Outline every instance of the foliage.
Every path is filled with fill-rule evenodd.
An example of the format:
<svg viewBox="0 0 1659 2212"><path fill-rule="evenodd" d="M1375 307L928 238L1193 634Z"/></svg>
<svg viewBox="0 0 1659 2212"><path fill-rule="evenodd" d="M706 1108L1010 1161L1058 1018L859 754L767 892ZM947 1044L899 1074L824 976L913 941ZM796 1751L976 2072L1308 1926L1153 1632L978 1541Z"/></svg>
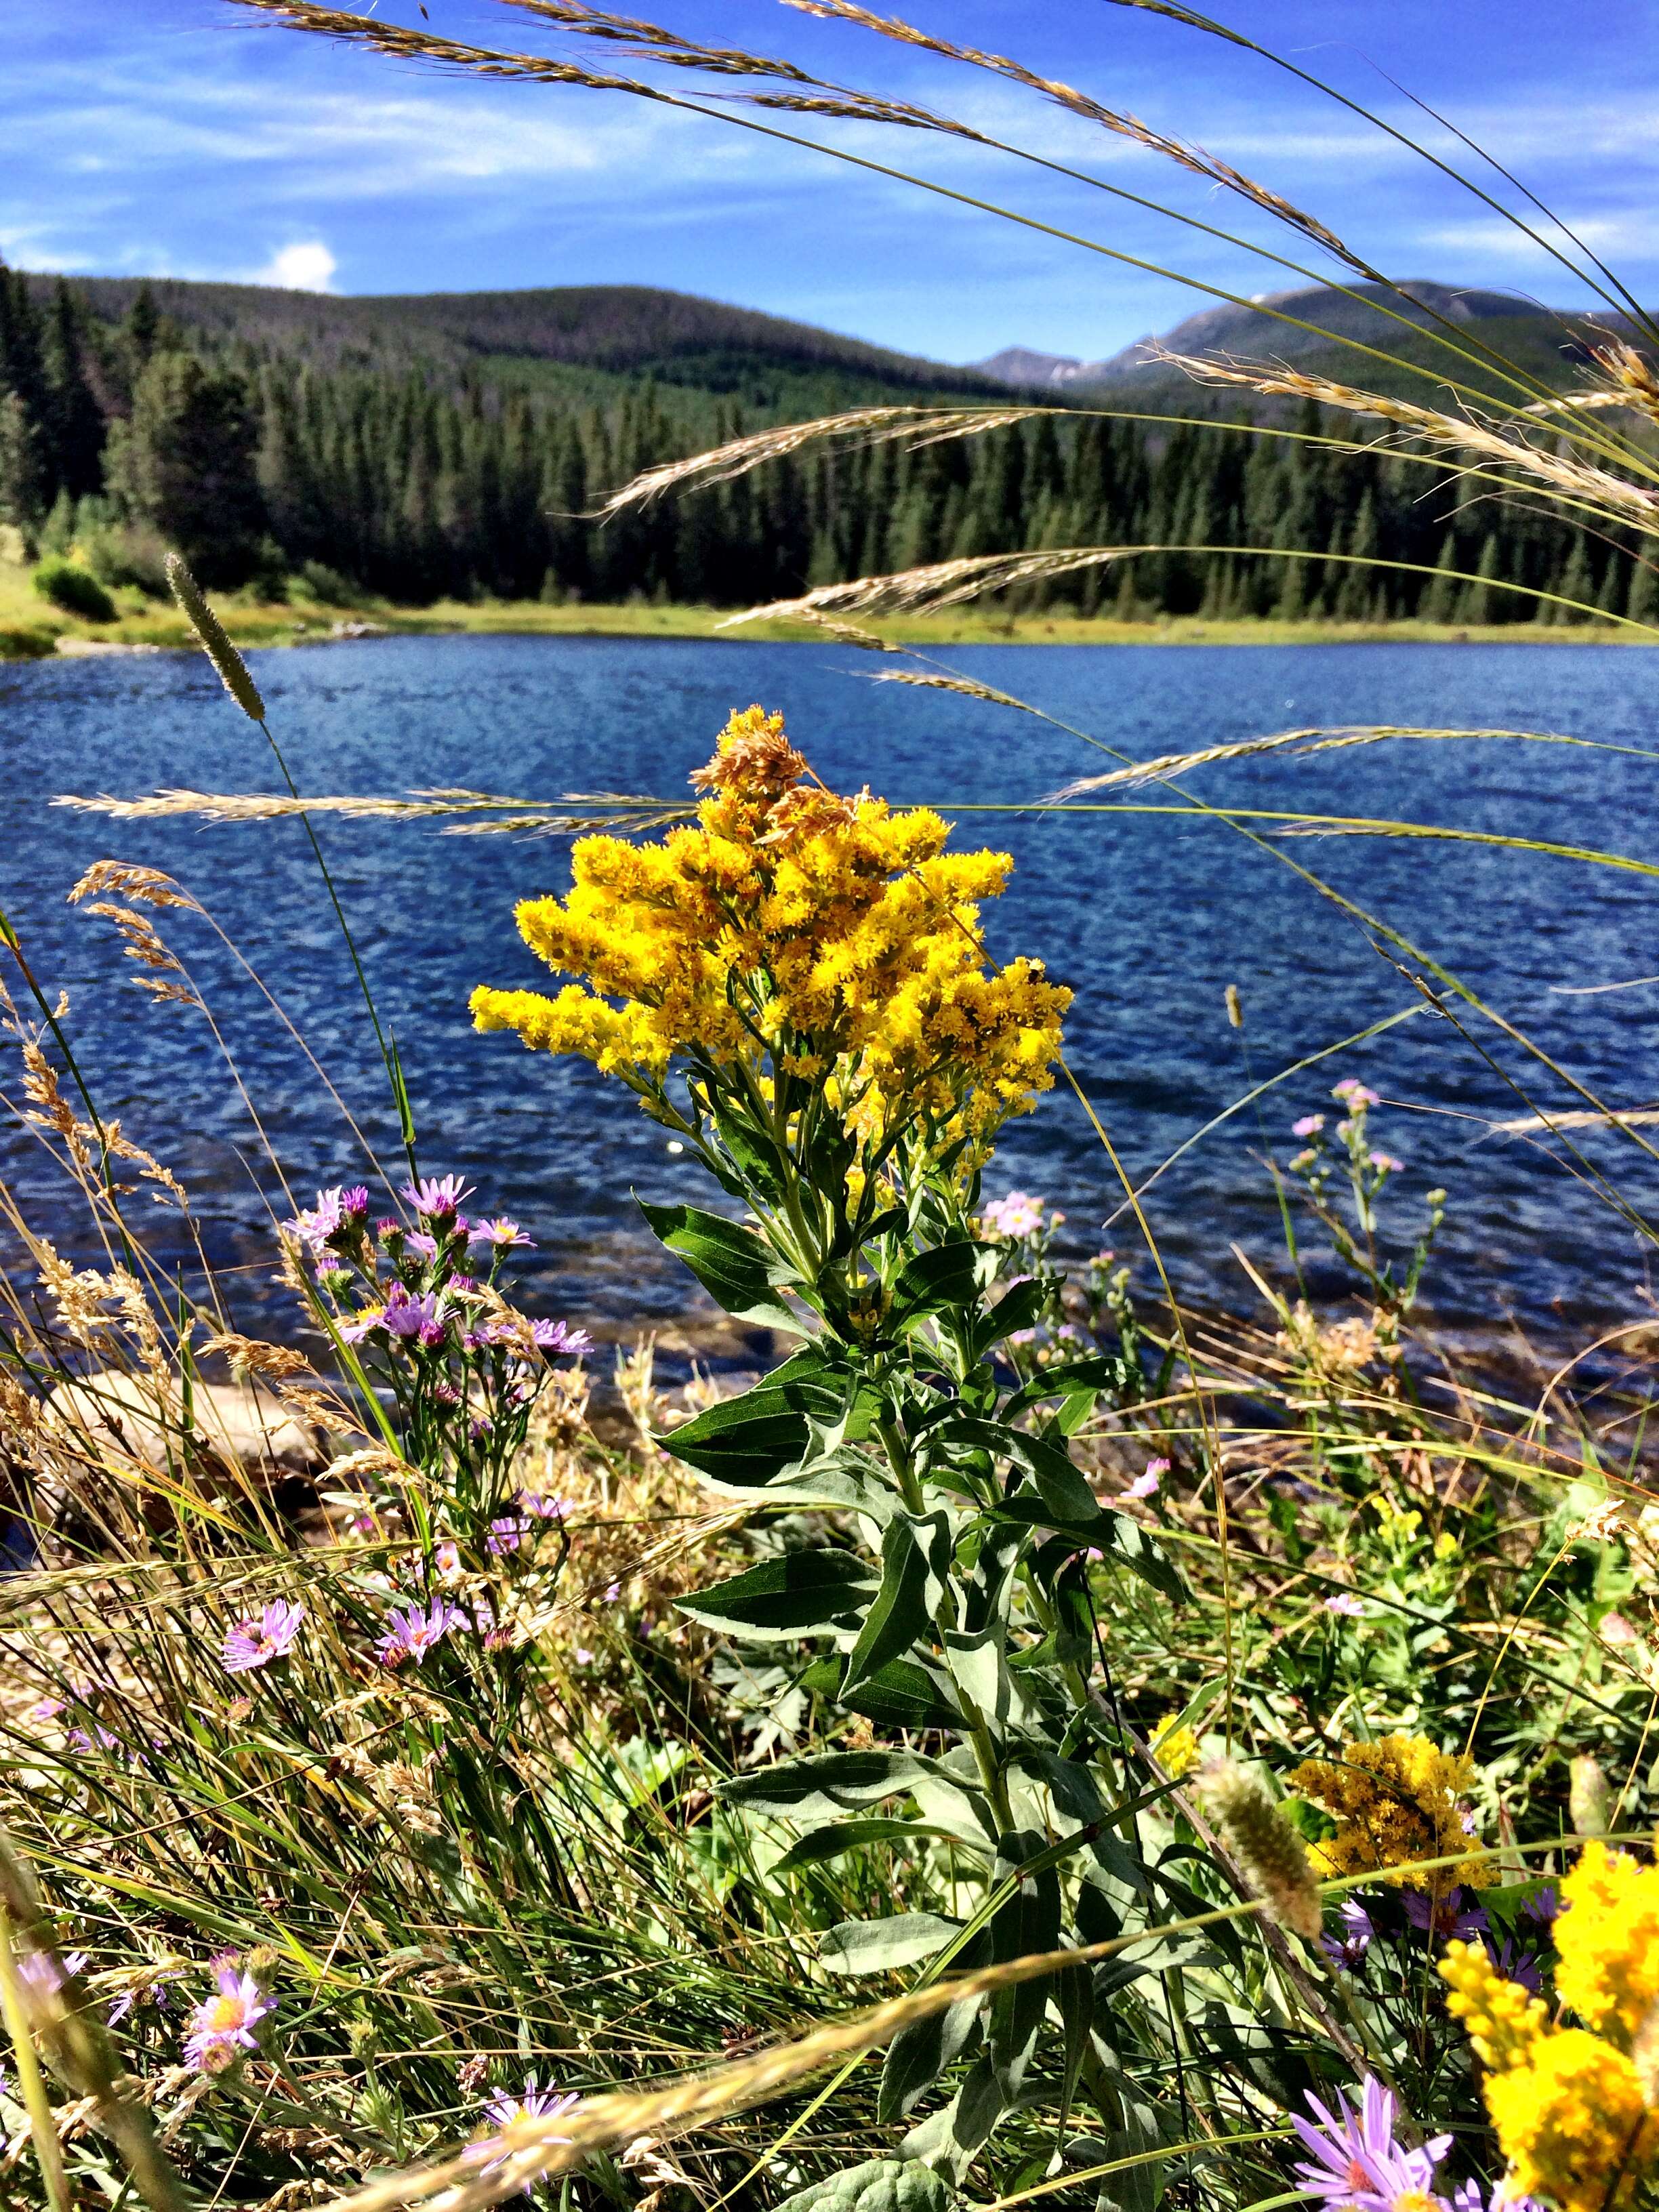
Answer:
<svg viewBox="0 0 1659 2212"><path fill-rule="evenodd" d="M192 354L169 349L155 351L135 380L131 415L112 429L107 458L109 487L120 511L161 536L198 568L210 584L236 585L245 580L258 562L265 507L254 466L258 432L242 381L233 374L211 372Z"/></svg>
<svg viewBox="0 0 1659 2212"><path fill-rule="evenodd" d="M13 1016L33 1111L128 1259L77 1270L20 1222L40 1287L15 1285L3 1385L14 1479L40 1559L9 1583L0 1809L51 1902L49 2019L112 2016L116 2048L185 2183L295 2205L483 2126L562 2130L562 2105L727 2048L732 2100L716 2133L667 2145L620 2120L554 2185L574 2207L715 2195L939 2208L955 2185L1091 2203L1096 2168L1150 2208L1164 2191L1231 2206L1285 2184L1284 2116L1384 2063L1414 2112L1462 2128L1478 2174L1480 2104L1455 2006L1433 2001L1435 1958L1454 1935L1504 1974L1542 1977L1553 1951L1533 1844L1561 1834L1572 1760L1593 1749L1644 1805L1644 1613L1659 1585L1659 1542L1591 1468L1592 1437L1560 1399L1522 1437L1419 1403L1396 1205L1368 1169L1343 1201L1304 1175L1306 1236L1339 1212L1358 1312L1325 1322L1282 1294L1276 1334L1234 1331L1191 1364L1195 1316L1136 1310L1109 1255L1068 1280L1042 1202L980 1189L1009 1095L971 1022L927 1061L894 1057L908 979L987 977L974 903L1002 880L998 856L945 854L937 822L824 792L774 719L751 710L724 733L696 825L654 845L578 847L579 898L531 903L526 929L552 958L659 1025L660 1049L616 1069L694 1147L744 1217L649 1206L649 1224L721 1305L796 1346L746 1391L665 1402L641 1359L617 1371L636 1426L606 1443L587 1421L581 1334L514 1304L519 1224L478 1213L452 1178L321 1193L283 1231L304 1349L235 1336L150 1275L100 1130L64 1096L64 1026ZM845 2014L848 1989L891 1979L949 2001L888 2031L879 2077L738 2116L754 2039ZM227 1359L280 1425L326 1439L298 1486L227 1461L205 1410L206 1376ZM200 911L167 877L108 865L86 886L136 945L144 918ZM64 2147L75 2186L116 2185L96 2094ZM1311 1869L1345 1863L1330 1778L1349 1777L1338 1815L1374 1838L1353 1893L1316 1893ZM1060 1006L1016 963L1043 1080ZM185 1194L126 1137L118 1158L177 1204ZM1013 1963L1057 1948L1081 1960L1000 1987ZM1351 1119L1382 1111L1347 1077L1336 1095Z"/></svg>
<svg viewBox="0 0 1659 2212"><path fill-rule="evenodd" d="M1622 530L1607 538L1548 512L1425 504L1420 471L1385 451L1345 454L1322 442L1331 425L1313 402L1290 414L1291 440L1091 416L1076 398L976 441L801 453L684 503L595 522L586 515L607 485L757 427L880 398L961 400L963 381L836 339L696 301L616 292L484 295L465 304L327 301L170 283L152 293L118 279L46 291L40 280L9 275L0 326L0 381L18 397L33 458L21 499L32 523L55 511L64 543L118 526L159 529L215 581L251 577L264 532L289 568L318 573L325 605L368 591L410 603L477 593L621 601L634 594L729 606L871 573L1034 545L1122 543L1179 548L1019 592L1013 604L1091 614L1520 623L1540 611L1509 583L1578 600L1579 611L1544 606L1543 620L1642 613L1654 586ZM258 489L247 482L245 429L228 417L230 450L210 464L187 421L191 408L238 407L229 385L240 384L256 435ZM149 401L135 450L122 423L155 361L173 357ZM185 357L206 387L189 398L176 388ZM1289 562L1245 553L1294 547L1319 557ZM130 579L154 589L154 562L132 561ZM1177 415L1212 410L1188 386ZM1462 583L1423 574L1437 564L1462 573Z"/></svg>
<svg viewBox="0 0 1659 2212"><path fill-rule="evenodd" d="M99 623L115 621L118 611L107 591L94 574L70 561L57 559L42 562L33 573L33 588L50 603L63 611Z"/></svg>
<svg viewBox="0 0 1659 2212"><path fill-rule="evenodd" d="M1254 1320L1137 1297L1114 1253L1067 1264L1060 1216L1031 1193L987 1194L1000 1127L1061 1069L1066 1000L1029 960L990 963L977 908L1002 887L1005 856L951 852L942 817L833 793L758 708L722 733L692 828L577 844L569 891L523 903L521 933L568 985L556 997L479 987L477 1021L614 1074L706 1169L733 1212L644 1202L647 1225L725 1313L783 1354L767 1374L663 1400L647 1346L617 1364L626 1431L590 1405L585 1332L514 1303L515 1222L464 1215L457 1182L419 1174L416 1113L385 1047L408 1183L324 1190L278 1232L295 1341L252 1340L149 1258L132 1189L189 1210L180 1179L95 1107L74 1059L72 1018L6 923L23 1115L92 1217L97 1264L78 1264L8 1202L0 1440L32 1557L0 1589L0 1992L18 2063L0 2106L27 2202L208 2199L283 2212L371 2181L368 2204L721 2205L938 2212L951 2202L1230 2212L1310 2197L1336 2212L1484 2212L1531 2191L1558 2212L1627 2212L1659 2185L1658 1876L1648 1862L1659 1577L1647 1354L1575 1397L1570 1365L1536 1392L1462 1371L1414 1328L1446 1192L1403 1219L1377 1093L1348 1073L1295 1116L1288 1164L1261 1130L1286 1245ZM1442 458L1556 501L1573 598L1652 517L1646 449L1596 419L1615 407L1659 422L1659 389L1633 348L1608 346L1570 435L1550 443L1295 372L1200 364L1213 381L1382 418L1419 441L1355 474ZM252 450L232 367L204 368L141 292L120 338L135 412L117 445L117 501L163 498L198 400ZM72 895L115 926L159 1007L206 1009L161 926L204 927L203 903L158 870L102 861ZM980 411L942 438L866 438L860 469L986 471L996 516L1034 517L1014 474L1068 447L1048 414L1011 427ZM927 130L957 126L782 69L585 8L559 20L666 67L789 76L784 105ZM1357 270L1334 234L1231 167L1006 60L933 42L1247 199ZM298 0L248 0L337 38L567 84L582 71ZM763 465L833 476L856 417L686 462L752 519ZM836 605L1089 574L1060 526L1012 567L855 580ZM179 599L234 697L263 726L264 700L175 556ZM1445 1005L1480 1000L1403 937L1302 869ZM15 280L0 293L11 391L37 390ZM1321 553L1304 504L1274 538L1298 595ZM1347 574L1379 559L1380 472L1353 513ZM650 544L650 470L611 502L634 550ZM910 34L845 0L812 2L875 37ZM1336 464L1309 417L1300 483ZM1309 1248L1350 1286L1315 1305ZM1131 767L1162 777L1214 750Z"/></svg>

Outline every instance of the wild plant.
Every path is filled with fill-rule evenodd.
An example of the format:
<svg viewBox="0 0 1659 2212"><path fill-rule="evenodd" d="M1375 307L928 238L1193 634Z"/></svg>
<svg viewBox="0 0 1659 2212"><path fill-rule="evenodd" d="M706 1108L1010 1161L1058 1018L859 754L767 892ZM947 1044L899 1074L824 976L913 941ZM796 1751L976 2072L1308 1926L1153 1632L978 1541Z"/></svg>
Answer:
<svg viewBox="0 0 1659 2212"><path fill-rule="evenodd" d="M1028 962L990 964L977 914L1006 872L999 854L949 854L941 819L829 791L759 709L726 731L690 826L577 846L570 895L529 902L520 927L568 984L556 997L480 987L479 1025L586 1058L631 1089L737 1209L647 1204L648 1224L726 1311L795 1347L756 1386L653 1435L731 1513L668 1493L690 1529L744 1522L744 1569L680 1598L689 1631L641 1636L622 1579L572 1592L584 1529L522 1466L568 1398L495 1271L514 1239L464 1233L458 1192L411 1180L412 1228L340 1191L295 1215L295 1285L331 1369L312 1395L340 1423L324 1540L301 1545L265 1500L231 1506L192 1436L189 1332L159 1317L106 1211L126 1273L47 1273L91 1340L124 1341L173 1413L159 1464L82 1433L75 1450L99 1515L74 1559L9 1592L33 1699L14 1698L3 1807L58 1915L6 1899L22 1945L7 2018L82 2103L46 2112L40 2073L18 2066L49 2200L73 2179L118 2198L112 2083L61 2032L106 1999L161 2142L202 2195L240 2170L273 2206L329 2193L477 2133L437 2164L367 2180L362 2210L440 2198L458 2211L540 2186L562 2201L938 2207L964 2187L994 2203L1250 2205L1304 2195L1343 2212L1465 2212L1529 2191L1565 2212L1621 2212L1659 2172L1653 1873L1625 1850L1648 1814L1658 1552L1640 1349L1623 1376L1474 1382L1414 1335L1441 1200L1403 1255L1384 1234L1401 1169L1372 1139L1376 1099L1346 1076L1343 1118L1277 1174L1359 1285L1364 1308L1334 1322L1266 1279L1265 1324L1142 1297L1108 1253L1060 1281L1048 1207L985 1196L999 1129L1060 1071L1066 994ZM1215 435L1298 435L1353 453L1379 421L1426 483L1538 497L1643 544L1653 528L1652 374L1633 346L1597 337L1598 381L1565 399L1431 316L1444 406L1264 368L1191 364L1208 381L1326 407L1317 429L1219 422ZM1389 726L1285 732L1115 765L1056 803L1133 805L1136 786L1223 823L1367 930L1436 1018L1499 1034L1576 1101L1529 1117L1644 1234L1646 1217L1578 1147L1589 1127L1651 1159L1643 1115L1612 1107L1413 940L1306 869L1279 834L1522 844L1565 865L1653 872L1634 856L1429 823L1206 806L1185 782L1224 757L1502 736ZM526 13L636 64L736 80L747 128L789 112L988 142L955 118L563 0L526 0ZM991 74L1249 204L1403 317L1410 298L1315 217L1218 159L1034 71L836 0L806 11ZM1172 549L1082 544L988 556L803 592L761 609L884 651L846 617L953 605ZM968 436L1054 410L865 410L740 441L623 486L612 507L725 479L812 445ZM407 58L691 105L661 84L290 0L245 0L295 24ZM376 812L568 828L600 806L450 792L401 800L301 798L170 793L114 811ZM17 1300L6 1413L27 1475L45 1462L42 1363ZM706 1658L714 1637L758 1655L740 1720ZM881 673L1026 711L1020 701L927 663ZM848 2012L842 1978L916 1969L908 1990ZM675 799L603 802L641 835L686 817ZM102 1169L113 1147L69 1107L58 1139ZM1595 264L1588 280L1650 342L1652 323ZM1123 1209L1160 1266L1144 1193L1123 1176ZM1197 35L1249 40L1158 0Z"/></svg>

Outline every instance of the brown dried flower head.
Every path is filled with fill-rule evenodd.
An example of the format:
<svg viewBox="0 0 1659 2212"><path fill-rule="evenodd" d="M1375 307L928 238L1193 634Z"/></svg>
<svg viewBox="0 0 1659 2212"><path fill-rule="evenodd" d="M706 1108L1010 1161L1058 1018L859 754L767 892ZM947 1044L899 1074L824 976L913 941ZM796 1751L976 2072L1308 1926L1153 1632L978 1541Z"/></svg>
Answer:
<svg viewBox="0 0 1659 2212"><path fill-rule="evenodd" d="M719 738L715 753L708 763L692 772L690 781L699 790L712 791L738 787L749 795L777 799L807 773L807 761L785 737L783 718L757 705L741 712L734 712Z"/></svg>

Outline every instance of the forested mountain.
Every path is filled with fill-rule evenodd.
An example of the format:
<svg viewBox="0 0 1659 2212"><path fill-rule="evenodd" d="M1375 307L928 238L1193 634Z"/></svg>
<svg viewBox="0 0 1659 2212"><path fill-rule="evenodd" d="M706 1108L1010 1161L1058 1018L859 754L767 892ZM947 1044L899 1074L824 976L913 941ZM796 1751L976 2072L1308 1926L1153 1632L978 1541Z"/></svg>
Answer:
<svg viewBox="0 0 1659 2212"><path fill-rule="evenodd" d="M1194 395L1189 381L1157 359L1156 347L1189 356L1221 353L1242 359L1288 362L1306 374L1423 399L1430 391L1412 365L1444 380L1448 389L1480 393L1500 409L1531 395L1518 391L1516 374L1545 391L1571 388L1590 364L1590 346L1606 336L1632 336L1629 319L1613 313L1559 313L1507 292L1417 281L1395 290L1376 283L1306 287L1266 295L1250 307L1222 302L1188 316L1157 338L1142 339L1108 358L1091 362L1014 346L975 366L981 373L1006 385L1062 392L1083 404L1113 394L1141 404L1188 405Z"/></svg>
<svg viewBox="0 0 1659 2212"><path fill-rule="evenodd" d="M734 482L599 526L585 518L601 494L639 469L764 424L860 404L988 396L987 380L714 303L629 289L346 301L244 287L52 280L0 270L0 526L28 549L77 551L105 580L159 587L161 552L177 544L210 582L279 594L296 571L313 592L422 603L443 595L619 600L635 595L727 605L943 558L1036 546L1158 543L1176 549L1054 584L1045 597L1087 612L1314 615L1480 622L1533 618L1533 602L1501 586L1519 582L1621 613L1654 611L1653 575L1620 546L1543 515L1480 504L1399 457L1341 455L1252 433L1241 417L1211 427L1107 420L1067 411L969 441L830 455L813 449ZM1358 565L1343 556L1466 569L1468 584ZM1313 549L1313 562L1254 558L1247 549Z"/></svg>

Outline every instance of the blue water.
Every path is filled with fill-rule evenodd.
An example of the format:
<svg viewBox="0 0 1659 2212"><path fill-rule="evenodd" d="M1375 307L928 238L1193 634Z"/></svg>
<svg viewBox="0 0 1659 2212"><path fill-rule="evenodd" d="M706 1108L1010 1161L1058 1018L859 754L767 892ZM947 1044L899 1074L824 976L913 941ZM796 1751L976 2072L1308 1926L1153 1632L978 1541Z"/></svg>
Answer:
<svg viewBox="0 0 1659 2212"><path fill-rule="evenodd" d="M1655 1098L1659 982L1598 996L1563 992L1659 971L1655 882L1544 856L1442 844L1323 839L1258 849L1224 825L1157 811L973 816L970 805L1018 805L1107 762L1042 723L957 696L869 684L870 658L830 646L662 641L393 638L253 656L273 721L302 790L387 793L458 784L538 799L596 788L678 795L733 704L777 706L827 781L957 809L962 836L1011 848L1017 873L990 919L995 949L1038 952L1079 994L1068 1030L1072 1064L1137 1181L1248 1085L1417 1000L1411 981L1286 860L1315 871L1459 976L1593 1091L1621 1106ZM0 667L0 895L45 988L70 991L69 1027L103 1110L166 1159L192 1188L204 1248L236 1284L243 1316L271 1318L270 1216L282 1194L199 1015L144 1001L107 926L65 907L64 891L102 854L161 866L193 890L279 998L389 1164L398 1147L371 1036L300 824L117 823L50 806L56 793L278 788L264 744L194 656ZM1319 648L968 648L950 659L1137 757L1312 725L1374 721L1545 729L1641 749L1644 757L1507 742L1388 744L1297 761L1253 760L1202 773L1189 788L1235 806L1413 818L1654 856L1659 847L1659 654L1595 647L1396 647ZM684 1279L642 1238L629 1194L695 1195L702 1185L624 1096L587 1071L471 1031L464 1001L474 981L545 982L511 928L514 900L566 885L562 843L441 836L433 825L324 822L319 829L408 1070L426 1170L457 1169L529 1227L545 1309L618 1320L680 1308ZM1453 1206L1431 1284L1436 1316L1463 1330L1517 1321L1551 1344L1633 1311L1650 1247L1562 1152L1488 1134L1489 1121L1583 1102L1468 1006L1456 1028L1428 1013L1291 1083L1192 1150L1148 1194L1152 1228L1180 1281L1246 1311L1255 1297L1229 1244L1273 1267L1279 1215L1260 1155L1348 1073L1384 1094L1376 1138L1409 1163L1391 1211L1402 1235L1414 1231L1431 1185L1448 1187ZM294 1187L301 1193L362 1172L352 1136L257 991L199 920L163 917L200 981ZM1058 1091L1008 1133L990 1183L1037 1188L1067 1212L1071 1249L1092 1252L1122 1190L1076 1099ZM0 1168L67 1246L78 1240L40 1147L6 1131ZM1640 1215L1659 1218L1654 1163L1627 1139L1590 1132L1582 1150ZM191 1252L172 1217L139 1200L159 1253L184 1267ZM1228 983L1243 993L1249 1065L1223 1009ZM1107 1240L1134 1258L1133 1225L1118 1218Z"/></svg>

